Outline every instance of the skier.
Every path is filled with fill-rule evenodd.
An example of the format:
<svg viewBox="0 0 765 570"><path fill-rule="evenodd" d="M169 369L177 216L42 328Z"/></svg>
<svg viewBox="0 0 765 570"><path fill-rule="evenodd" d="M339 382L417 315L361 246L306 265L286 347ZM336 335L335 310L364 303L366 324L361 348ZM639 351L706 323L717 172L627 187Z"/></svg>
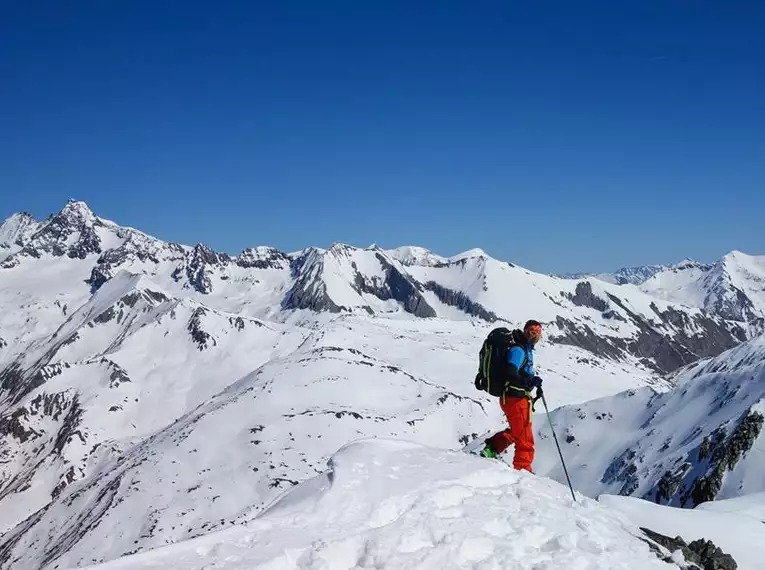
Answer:
<svg viewBox="0 0 765 570"><path fill-rule="evenodd" d="M515 445L513 467L518 470L523 469L532 472L532 464L534 457L534 440L531 421L532 407L532 390L536 389L536 398L542 398L542 379L536 375L534 368L534 347L542 337L542 326L537 320L530 320L525 323L521 336L522 342L513 346L507 351L508 375L511 379L506 383L504 394L498 399L510 428L498 432L486 440L485 447L481 450L480 455L489 458L495 458L511 445Z"/></svg>

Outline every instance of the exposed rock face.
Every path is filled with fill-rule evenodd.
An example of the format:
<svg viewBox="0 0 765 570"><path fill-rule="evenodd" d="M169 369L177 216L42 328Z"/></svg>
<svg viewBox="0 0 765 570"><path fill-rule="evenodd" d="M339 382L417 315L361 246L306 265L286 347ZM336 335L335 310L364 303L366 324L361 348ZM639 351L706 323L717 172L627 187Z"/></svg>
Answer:
<svg viewBox="0 0 765 570"><path fill-rule="evenodd" d="M715 294L708 296L707 301L709 310L719 315L725 319L744 322L756 320L761 317L748 297L744 292L732 285L729 285L726 294Z"/></svg>
<svg viewBox="0 0 765 570"><path fill-rule="evenodd" d="M395 300L408 312L422 318L434 317L438 315L422 295L422 285L398 268L390 259L378 252L374 253L375 260L379 265L383 276L369 276L364 274L351 259L349 253L353 248L341 245L337 245L326 252L321 252L313 248L308 250L292 262L292 271L295 281L282 302L282 309L305 309L334 312L350 311L354 307L340 306L334 301L328 292L325 277L328 263L336 261L326 256L338 258L351 267L353 278L347 285L359 298L358 308L373 315L373 308L361 302L362 294L373 295L382 301Z"/></svg>
<svg viewBox="0 0 765 570"><path fill-rule="evenodd" d="M205 294L211 293L213 288L211 277L215 269L224 265L230 262L230 257L224 254L218 254L206 245L201 244L197 244L194 248L190 258L186 263L185 272L188 281L196 291Z"/></svg>
<svg viewBox="0 0 765 570"><path fill-rule="evenodd" d="M70 200L61 211L36 227L36 231L30 236L24 236L23 232L19 232L16 239L16 245L23 245L21 250L5 259L2 264L2 268L11 268L19 264L19 259L24 257L39 258L44 254L48 254L58 257L66 255L71 258L83 259L90 255L101 252L101 241L95 230L104 225L84 203Z"/></svg>
<svg viewBox="0 0 765 570"><path fill-rule="evenodd" d="M198 346L200 350L207 348L209 344L213 345L217 344L214 337L204 330L202 324L202 317L207 314L207 310L203 307L198 307L193 313L188 323L187 328L193 340Z"/></svg>
<svg viewBox="0 0 765 570"><path fill-rule="evenodd" d="M429 281L424 284L425 288L435 293L439 300L443 303L457 308L472 316L480 318L489 322L494 322L499 320L499 316L485 308L480 304L472 301L469 297L460 291L453 290L439 284L434 281Z"/></svg>
<svg viewBox="0 0 765 570"><path fill-rule="evenodd" d="M599 310L605 320L615 320L631 323L639 330L632 338L597 334L585 323L580 323L558 316L555 323L563 333L550 336L555 342L579 346L606 358L619 359L629 354L636 356L648 367L662 373L671 372L702 357L715 356L745 340L747 335L743 328L737 326L730 328L719 318L702 312L692 314L669 307L662 312L654 302L651 306L660 323L650 322L642 315L635 312L620 298L610 293L606 293L607 300L595 294L589 282L579 282L573 295L561 292L562 296L569 299L573 304ZM627 314L626 318L615 309L617 308Z"/></svg>
<svg viewBox="0 0 765 570"><path fill-rule="evenodd" d="M382 300L392 299L401 303L406 311L416 316L425 318L437 316L436 312L427 302L421 294L421 285L403 273L397 268L385 257L377 252L375 256L381 265L385 273L384 280L380 283L371 282L363 277L357 269L355 280L356 291L372 294Z"/></svg>
<svg viewBox="0 0 765 570"><path fill-rule="evenodd" d="M716 497L722 486L722 480L726 470L732 470L736 465L744 453L750 450L756 438L760 435L765 417L759 412L750 412L741 419L727 439L725 435L725 429L721 426L709 437L705 438L699 450L699 461L709 459L709 466L705 475L697 479L690 491L684 498L684 503L690 497L694 505L712 500Z"/></svg>
<svg viewBox="0 0 765 570"><path fill-rule="evenodd" d="M599 297L593 293L591 283L585 281L577 284L574 295L564 293L564 295L572 301L575 305L589 307L602 312L606 311L608 307L607 301Z"/></svg>
<svg viewBox="0 0 765 570"><path fill-rule="evenodd" d="M247 249L234 259L237 266L244 268L271 269L283 269L289 266L291 262L290 258L284 253L275 248L265 247Z"/></svg>
<svg viewBox="0 0 765 570"><path fill-rule="evenodd" d="M700 539L694 540L689 544L679 536L672 538L644 527L640 528L649 540L645 540L657 556L663 560L672 563L670 556L677 551L681 551L686 561L693 565L689 567L701 570L736 570L738 566L734 558L729 554L725 553L710 540ZM663 552L657 545L667 550Z"/></svg>
<svg viewBox="0 0 765 570"><path fill-rule="evenodd" d="M320 277L324 267L324 261L321 253L316 248L311 248L295 259L291 265L291 271L295 280L293 285L282 300L282 309L308 309L318 311L327 311L333 313L339 313L342 309L327 295L326 284Z"/></svg>
<svg viewBox="0 0 765 570"><path fill-rule="evenodd" d="M144 263L156 266L163 262L173 264L184 261L186 251L182 246L172 243L162 242L128 229L119 228L119 233L125 237L125 241L120 246L103 251L92 270L91 275L87 282L91 285L92 291L96 290L105 282L116 274L120 267L134 263Z"/></svg>

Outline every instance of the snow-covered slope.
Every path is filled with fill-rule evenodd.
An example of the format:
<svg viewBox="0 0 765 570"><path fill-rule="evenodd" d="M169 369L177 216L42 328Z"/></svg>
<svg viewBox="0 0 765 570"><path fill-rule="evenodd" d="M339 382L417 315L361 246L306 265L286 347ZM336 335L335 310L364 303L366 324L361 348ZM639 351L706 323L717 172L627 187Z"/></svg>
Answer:
<svg viewBox="0 0 765 570"><path fill-rule="evenodd" d="M732 498L707 502L698 506L696 510L708 511L717 513L724 512L753 518L760 522L765 523L765 491L758 493L750 493L746 495Z"/></svg>
<svg viewBox="0 0 765 570"><path fill-rule="evenodd" d="M159 567L175 570L200 570L210 568L225 570L274 570L292 568L464 569L471 568L595 568L655 570L673 568L654 554L640 529L617 511L581 496L575 505L565 487L551 481L515 471L499 463L407 442L382 439L356 441L336 451L328 462L328 468L281 496L268 510L246 525L90 568L94 570L146 570ZM76 559L64 557L61 564L74 564Z"/></svg>
<svg viewBox="0 0 765 570"><path fill-rule="evenodd" d="M31 343L0 374L4 410L0 414L0 497L4 508L0 510L0 530L9 529L39 508L56 499L69 484L101 468L103 461L117 456L205 402L237 378L284 353L292 352L305 336L298 330L287 331L257 320L217 312L189 300L172 299L141 276L120 274L103 286L85 305L73 311L51 336Z"/></svg>
<svg viewBox="0 0 765 570"><path fill-rule="evenodd" d="M657 393L649 388L633 390L589 402L580 406L566 406L553 412L552 419L562 440L563 452L575 487L591 496L606 493L633 495L664 504L690 507L706 501L765 491L765 438L762 434L765 414L765 336L760 336L717 357L691 366L677 374L676 386L671 392ZM536 466L539 473L548 474L562 480L563 472L554 452L553 442L546 424L537 424L537 436L540 441L540 460Z"/></svg>
<svg viewBox="0 0 765 570"><path fill-rule="evenodd" d="M98 349L117 336L122 341L106 354L61 369L57 354L42 372L62 372L25 395L6 418L4 455L8 461L0 522L8 529L28 515L32 517L0 539L0 550L29 563L67 553L83 561L106 559L198 535L248 519L288 487L315 474L338 447L357 437L401 437L443 448L455 448L503 421L497 402L474 389L475 348L491 326L459 321L370 318L350 315L326 316L324 321L298 327L272 323L259 327L245 319L243 331L211 309L191 331L195 303L185 300L169 310L164 300L153 306L148 286L143 298L150 312L138 311L147 323L126 335L98 327L117 326L116 317L90 328L86 322L79 328L80 336L61 350L76 351L98 338ZM589 355L581 349L544 343L538 351L553 403L579 401L656 380L649 372ZM117 298L107 283L96 294L97 311L75 311L74 315L90 314L100 321L101 295ZM211 335L202 351L194 337L204 340ZM46 541L46 536L67 537L65 541ZM163 352L150 351L158 343L167 347ZM125 310L117 299L113 313ZM121 322L134 318L128 312Z"/></svg>
<svg viewBox="0 0 765 570"><path fill-rule="evenodd" d="M704 356L715 355L747 338L744 323L709 314L701 308L656 298L634 286L610 284L594 279L562 279L534 273L474 250L446 258L415 246L388 250L335 244L327 249L311 248L288 254L269 247L251 248L233 256L200 245L171 244L96 216L83 202L72 202L43 222L16 216L1 227L11 243L0 265L0 559L31 567L43 561L55 567L61 557L87 564L185 539L251 519L283 490L314 475L339 447L358 437L401 437L449 450L504 421L495 401L472 386L480 344L493 326L517 326L530 317L543 320L547 332L537 359L551 406L577 403L648 385L664 391L671 385L659 376Z"/></svg>

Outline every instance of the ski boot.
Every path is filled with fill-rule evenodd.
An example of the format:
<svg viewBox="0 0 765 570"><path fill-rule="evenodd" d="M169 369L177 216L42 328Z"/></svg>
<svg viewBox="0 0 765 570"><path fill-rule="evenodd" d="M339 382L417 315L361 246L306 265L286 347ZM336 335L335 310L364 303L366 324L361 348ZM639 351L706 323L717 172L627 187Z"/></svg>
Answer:
<svg viewBox="0 0 765 570"><path fill-rule="evenodd" d="M485 458L492 459L497 459L498 455L489 442L486 442L485 446L479 453L480 456Z"/></svg>

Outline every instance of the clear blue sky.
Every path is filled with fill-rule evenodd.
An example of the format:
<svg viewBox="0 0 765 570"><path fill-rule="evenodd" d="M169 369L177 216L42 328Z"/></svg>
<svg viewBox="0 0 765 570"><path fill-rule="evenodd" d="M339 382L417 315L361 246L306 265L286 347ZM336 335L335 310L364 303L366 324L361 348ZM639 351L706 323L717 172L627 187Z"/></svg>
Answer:
<svg viewBox="0 0 765 570"><path fill-rule="evenodd" d="M622 265L677 261L687 256L707 262L733 249L765 254L765 5L755 1L500 2L401 1L155 2L142 1L76 2L10 0L0 7L0 217L25 209L40 218L60 209L69 197L85 200L100 215L170 240L206 244L233 253L251 245L272 245L288 251L340 241L360 246L420 244L446 256L473 247L536 270L550 272L611 270Z"/></svg>

